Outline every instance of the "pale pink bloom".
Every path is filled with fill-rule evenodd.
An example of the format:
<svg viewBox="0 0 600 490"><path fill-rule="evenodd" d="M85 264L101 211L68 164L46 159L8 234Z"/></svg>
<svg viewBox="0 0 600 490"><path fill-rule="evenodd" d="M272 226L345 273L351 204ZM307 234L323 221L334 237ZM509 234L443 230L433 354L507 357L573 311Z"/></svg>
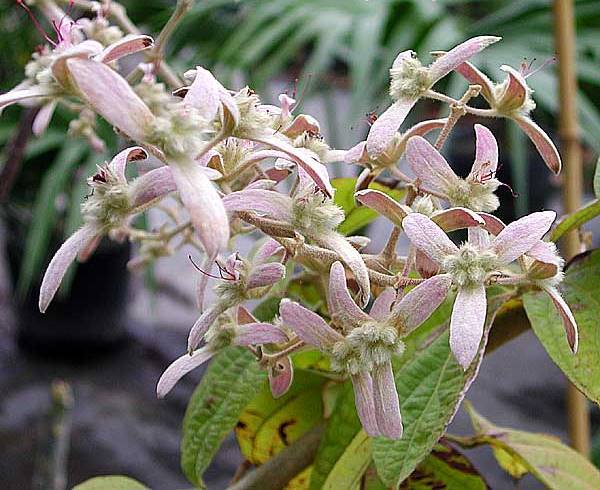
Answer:
<svg viewBox="0 0 600 490"><path fill-rule="evenodd" d="M350 375L354 387L356 407L364 429L369 435L376 436L382 435L396 440L402 436L402 426L399 402L392 370L391 357L404 349L400 339L424 322L443 301L451 284L450 277L440 276L429 279L398 300L393 289L386 289L376 298L369 314L365 313L352 299L348 290L343 265L337 261L331 267L328 296L328 307L334 328L328 325L320 316L297 303L284 299L280 306L280 313L283 324L291 329L306 343L316 347L331 356L336 367Z"/></svg>
<svg viewBox="0 0 600 490"><path fill-rule="evenodd" d="M90 185L98 191L89 197L85 204L89 206L94 199L98 199L99 212L101 217L103 201L100 195L103 187L110 189L120 189L117 204L121 207L119 216L115 216L115 221L108 223L93 215L84 215L85 224L63 243L52 259L44 275L40 291L39 304L40 311L44 312L52 300L69 266L79 254L79 259L83 261L94 251L101 237L115 227L127 222L134 215L144 210L173 189L167 182L171 179L164 174L163 168L153 170L129 184L125 177L125 167L129 162L142 160L147 158L147 153L140 147L131 147L122 151L113 158L109 164L104 167L100 167L98 173L89 180Z"/></svg>
<svg viewBox="0 0 600 490"><path fill-rule="evenodd" d="M483 334L487 307L485 289L485 285L491 274L520 258L538 244L553 223L556 214L551 211L530 214L508 225L484 247L468 242L458 247L451 241L441 228L428 217L418 213L409 214L402 222L403 229L415 247L423 252L440 267L443 274L434 277L447 276L458 289L450 323L450 346L459 364L466 370L476 356Z"/></svg>
<svg viewBox="0 0 600 490"><path fill-rule="evenodd" d="M514 120L527 135L533 143L549 168L553 173L558 174L561 169L561 158L555 145L544 131L531 119L530 113L536 107L531 95L532 91L526 83L526 75L505 64L500 68L508 74L503 83L494 83L484 74L472 64L466 62L454 68L472 84L479 84L482 88L481 93L492 109L496 110L499 115Z"/></svg>
<svg viewBox="0 0 600 490"><path fill-rule="evenodd" d="M429 67L424 67L416 57L415 53L409 50L400 53L395 60L390 71L391 82L390 87L390 94L394 102L373 124L367 139L367 150L370 156L375 158L386 150L392 141L397 131L416 102L438 81L473 56L492 44L500 40L500 37L488 36L479 36L468 40L439 57Z"/></svg>
<svg viewBox="0 0 600 490"><path fill-rule="evenodd" d="M423 192L430 191L444 196L454 206L462 206L473 210L490 212L496 210L499 206L499 201L495 193L500 184L496 177L498 162L498 148L496 140L490 130L483 126L476 123L475 127L476 139L476 155L471 171L468 176L464 179L456 175L440 152L426 140L419 136L412 137L407 143L406 157L411 168L417 177L419 186Z"/></svg>

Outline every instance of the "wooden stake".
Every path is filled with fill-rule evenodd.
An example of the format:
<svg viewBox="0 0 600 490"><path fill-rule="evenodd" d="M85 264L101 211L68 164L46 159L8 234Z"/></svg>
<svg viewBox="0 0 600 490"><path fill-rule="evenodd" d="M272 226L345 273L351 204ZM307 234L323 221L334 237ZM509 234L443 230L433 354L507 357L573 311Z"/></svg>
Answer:
<svg viewBox="0 0 600 490"><path fill-rule="evenodd" d="M582 163L576 100L578 90L575 65L576 53L575 22L573 0L554 0L555 46L558 61L560 108L560 123L559 127L563 156L563 175L564 183L562 189L564 212L571 213L581 206L582 188ZM587 456L590 450L590 434L588 404L585 396L569 383L567 391L567 403L568 431L571 445L574 449ZM574 230L563 238L563 253L568 260L580 252L580 243L578 231Z"/></svg>

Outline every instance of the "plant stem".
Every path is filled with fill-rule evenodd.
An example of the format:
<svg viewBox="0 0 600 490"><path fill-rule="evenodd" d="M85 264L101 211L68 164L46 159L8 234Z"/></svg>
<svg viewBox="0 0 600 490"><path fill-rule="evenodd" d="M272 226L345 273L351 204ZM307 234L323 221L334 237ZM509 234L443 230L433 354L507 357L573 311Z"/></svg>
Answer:
<svg viewBox="0 0 600 490"><path fill-rule="evenodd" d="M575 27L573 0L554 0L555 46L558 62L560 109L560 121L559 130L563 148L564 168L563 200L565 213L572 213L581 205L582 182L582 173L581 150L579 142L579 128L576 101L577 93ZM569 383L567 390L568 431L571 444L574 449L587 456L590 450L590 433L588 407L585 396ZM580 252L580 242L578 232L575 230L567 234L563 242L565 259L571 258Z"/></svg>
<svg viewBox="0 0 600 490"><path fill-rule="evenodd" d="M450 114L446 121L434 145L436 149L441 150L445 142L459 119L467 113L467 109L466 109L468 101L472 98L478 96L481 90L481 86L477 85L470 85L469 87L460 100L455 103L450 104Z"/></svg>

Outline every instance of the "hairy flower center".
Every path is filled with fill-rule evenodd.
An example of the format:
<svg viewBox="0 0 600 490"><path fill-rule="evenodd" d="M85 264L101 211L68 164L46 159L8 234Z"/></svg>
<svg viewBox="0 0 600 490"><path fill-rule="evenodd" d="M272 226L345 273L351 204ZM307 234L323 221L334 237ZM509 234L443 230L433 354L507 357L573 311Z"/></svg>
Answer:
<svg viewBox="0 0 600 490"><path fill-rule="evenodd" d="M305 233L314 234L324 233L336 229L344 219L344 211L330 199L325 197L322 193L309 191L294 199L292 206L292 223L294 227Z"/></svg>
<svg viewBox="0 0 600 490"><path fill-rule="evenodd" d="M313 152L318 156L319 160L324 160L325 157L330 148L328 144L323 139L322 135L313 133L314 132L306 131L294 139L293 146L301 148L305 148Z"/></svg>
<svg viewBox="0 0 600 490"><path fill-rule="evenodd" d="M85 220L109 229L120 227L131 211L131 203L127 184L118 180L108 167L102 167L96 175L89 180L89 184L92 188L92 192L82 204L81 209Z"/></svg>
<svg viewBox="0 0 600 490"><path fill-rule="evenodd" d="M421 62L416 58L412 58L401 61L399 66L390 69L390 75L391 79L390 88L390 94L393 100L406 99L412 99L417 98L431 87L431 81L428 69L422 66Z"/></svg>
<svg viewBox="0 0 600 490"><path fill-rule="evenodd" d="M453 206L459 206L468 208L474 211L487 212L495 211L499 206L499 200L495 193L501 182L493 178L481 183L476 177L458 180L447 192L449 200Z"/></svg>
<svg viewBox="0 0 600 490"><path fill-rule="evenodd" d="M454 283L460 287L472 287L483 283L489 273L497 269L498 263L498 258L492 251L486 250L482 251L466 242L460 248L456 254L448 255L444 260L442 266L443 270L452 275Z"/></svg>
<svg viewBox="0 0 600 490"><path fill-rule="evenodd" d="M264 133L265 129L272 127L273 123L274 115L267 110L261 107L259 97L250 89L246 87L233 96L240 113L240 119L238 124L233 131L233 136L240 138L252 138L254 135Z"/></svg>

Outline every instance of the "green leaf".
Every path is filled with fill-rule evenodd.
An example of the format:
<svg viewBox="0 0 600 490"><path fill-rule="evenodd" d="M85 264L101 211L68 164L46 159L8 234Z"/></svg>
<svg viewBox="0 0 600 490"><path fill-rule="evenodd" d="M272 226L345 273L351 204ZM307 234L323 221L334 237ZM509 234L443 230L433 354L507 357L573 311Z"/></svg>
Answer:
<svg viewBox="0 0 600 490"><path fill-rule="evenodd" d="M595 172L593 182L593 188L596 199L600 199L600 157L599 157L596 164Z"/></svg>
<svg viewBox="0 0 600 490"><path fill-rule="evenodd" d="M349 382L344 385L343 391L339 396L326 428L313 464L310 485L310 490L318 490L325 488L325 484L331 485L337 475L344 471L352 475L351 479L354 480L356 476L360 477L371 460L371 450L366 455L363 447L364 439L366 435L362 429L354 404L354 394L352 386ZM363 457L360 461L352 461L354 466L347 468L347 461L353 459L352 454L346 455L351 449L358 446L362 449L357 456ZM344 486L338 486L338 488L351 488Z"/></svg>
<svg viewBox="0 0 600 490"><path fill-rule="evenodd" d="M555 242L561 238L564 235L570 231L580 227L600 214L600 199L596 199L571 214L568 215L561 219L556 227L553 231L550 239Z"/></svg>
<svg viewBox="0 0 600 490"><path fill-rule="evenodd" d="M262 390L244 409L235 428L235 432L242 453L248 461L254 464L263 464L282 449L296 440L322 420L323 412L323 385L327 381L324 377L302 370L296 370L294 374L294 381L289 391L282 397L274 399L267 383L264 383Z"/></svg>
<svg viewBox="0 0 600 490"><path fill-rule="evenodd" d="M123 476L102 476L100 477L95 477L73 487L73 490L149 490L149 488L137 481L131 478Z"/></svg>
<svg viewBox="0 0 600 490"><path fill-rule="evenodd" d="M600 335L598 335L598 319L600 315L600 297L597 286L600 275L600 249L576 257L567 269L562 286L565 301L569 304L578 324L579 334L579 351L573 355L568 345L562 322L550 298L543 292L525 294L523 300L526 312L535 333L553 360L577 387L591 400L600 403Z"/></svg>
<svg viewBox="0 0 600 490"><path fill-rule="evenodd" d="M213 359L199 385L193 393L187 408L183 424L183 434L181 450L181 466L185 475L193 484L200 485L202 476L226 435L233 429L249 399L253 398L262 386L267 374L258 364L255 357L246 349L239 347L231 347L224 350Z"/></svg>
<svg viewBox="0 0 600 490"><path fill-rule="evenodd" d="M425 458L417 467L415 471L402 483L401 490L426 490L434 488L442 488L446 490L484 490L488 488L487 483L468 459L460 452L442 439L434 448L430 455Z"/></svg>
<svg viewBox="0 0 600 490"><path fill-rule="evenodd" d="M521 431L496 426L480 415L467 403L465 405L477 434L472 438L467 438L466 443L470 446L488 444L494 448L502 450L506 457L510 457L524 467L547 488L561 490L568 488L580 490L600 488L600 472L584 457L563 443L557 438L552 436Z"/></svg>
<svg viewBox="0 0 600 490"><path fill-rule="evenodd" d="M356 179L352 178L338 178L332 180L332 184L336 190L334 198L334 202L343 209L346 217L342 224L338 227L338 231L344 235L349 235L359 230L373 221L380 215L377 212L365 206L357 206L354 198ZM392 189L376 182L370 185L369 188L381 191L399 201L405 195L403 190Z"/></svg>
<svg viewBox="0 0 600 490"><path fill-rule="evenodd" d="M279 311L279 305L281 301L281 298L273 297L274 298L269 298L263 301L254 308L253 314L259 321L266 322L273 320Z"/></svg>
<svg viewBox="0 0 600 490"><path fill-rule="evenodd" d="M442 324L438 324L438 334L426 347L419 351L399 368L395 370L395 379L400 401L404 427L403 439L393 440L382 438L374 439L373 454L378 473L384 483L389 486L397 485L410 475L418 464L429 454L442 435L452 419L470 384L476 375L478 365L481 361L483 348L481 349L478 357L466 372L459 366L450 350L447 324L449 320L448 308ZM488 305L484 345L496 311L513 293L505 289L488 288ZM431 329L432 322L439 321L439 315L435 315L419 329Z"/></svg>

